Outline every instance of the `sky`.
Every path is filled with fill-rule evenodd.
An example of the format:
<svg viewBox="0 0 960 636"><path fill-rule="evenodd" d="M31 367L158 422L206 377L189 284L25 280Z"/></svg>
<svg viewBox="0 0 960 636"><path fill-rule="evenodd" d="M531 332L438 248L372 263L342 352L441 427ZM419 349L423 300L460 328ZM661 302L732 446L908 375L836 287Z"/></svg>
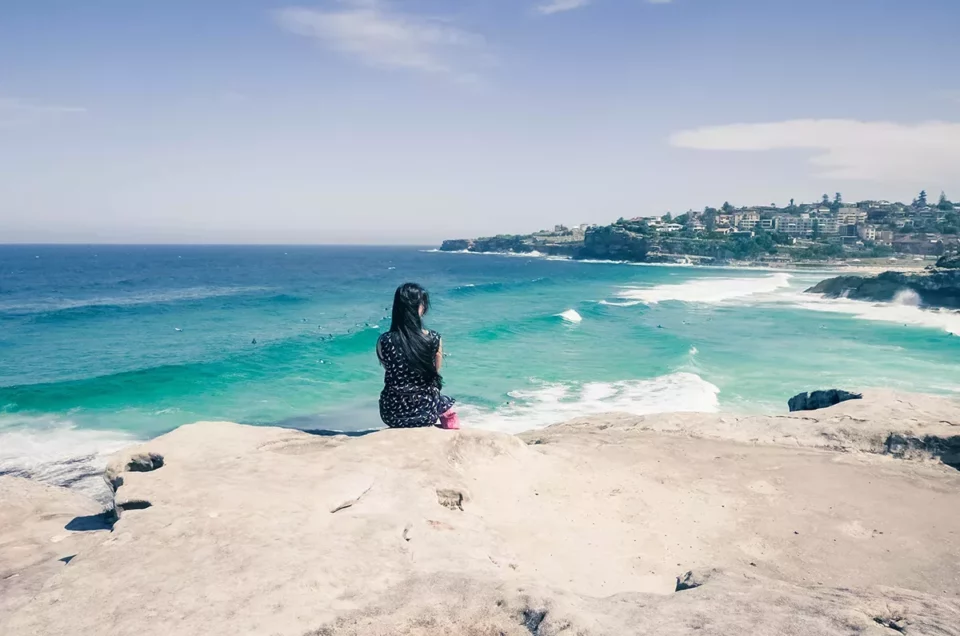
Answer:
<svg viewBox="0 0 960 636"><path fill-rule="evenodd" d="M143 243L332 243L432 245L445 238L534 231L560 223L594 223L715 206L811 201L839 191L848 202L863 199L912 200L920 189L960 197L960 3L954 0L324 0L300 4L292 0L0 0L0 242Z"/></svg>

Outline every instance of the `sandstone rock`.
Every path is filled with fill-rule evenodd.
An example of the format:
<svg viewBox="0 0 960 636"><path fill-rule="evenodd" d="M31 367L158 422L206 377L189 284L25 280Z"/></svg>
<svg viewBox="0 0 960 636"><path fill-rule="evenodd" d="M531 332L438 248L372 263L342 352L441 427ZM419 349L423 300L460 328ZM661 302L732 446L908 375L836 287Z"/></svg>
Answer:
<svg viewBox="0 0 960 636"><path fill-rule="evenodd" d="M939 434L916 435L893 433L888 437L885 443L885 453L902 459L927 458L938 459L945 464L960 470L960 430L955 434Z"/></svg>
<svg viewBox="0 0 960 636"><path fill-rule="evenodd" d="M830 407L844 401L851 400L862 399L862 394L851 393L843 390L833 389L828 390L819 390L808 393L806 392L798 394L788 400L788 407L791 412L800 411L811 411Z"/></svg>
<svg viewBox="0 0 960 636"><path fill-rule="evenodd" d="M760 416L677 414L643 417L604 414L516 437L483 431L396 430L354 438L317 436L290 430L212 422L185 426L132 450L125 456L163 456L162 469L123 473L117 501L150 501L150 508L128 509L110 531L68 532L64 541L81 541L61 555L40 541L28 545L26 566L0 590L0 634L11 636L101 633L143 636L177 634L366 635L517 634L562 635L651 634L886 634L900 625L910 634L960 635L960 534L960 472L906 453L899 459L883 455L889 435L947 437L960 414L955 401L882 392L802 415ZM696 587L676 594L676 573L687 570L712 573ZM31 495L22 484L0 492L0 511ZM2 517L4 540L12 523L21 537L17 517ZM68 566L54 560L75 554Z"/></svg>
<svg viewBox="0 0 960 636"><path fill-rule="evenodd" d="M712 570L705 573L701 572L689 571L677 578L675 590L678 592L697 588L701 586L709 580L715 574Z"/></svg>
<svg viewBox="0 0 960 636"><path fill-rule="evenodd" d="M888 636L896 631L931 636L952 636L960 633L957 601L895 588L854 590L815 586L797 586L763 577L747 575L732 576L719 573L705 585L681 594L661 595L626 592L605 598L594 598L537 586L504 584L495 579L480 579L458 576L411 577L365 605L303 635L308 636L368 636L372 634L413 636L452 635L552 636L609 635L689 636L703 634L722 636L734 634L844 636L852 634Z"/></svg>
<svg viewBox="0 0 960 636"><path fill-rule="evenodd" d="M118 453L109 461L104 473L104 479L114 492L123 484L123 474L127 472L150 472L163 466L163 458L160 454L130 449Z"/></svg>
<svg viewBox="0 0 960 636"><path fill-rule="evenodd" d="M65 568L74 566L77 555L95 545L109 532L109 520L104 517L102 505L74 491L13 476L0 476L0 632L6 636L8 632L2 628L3 618L26 606L34 595L40 591L45 583Z"/></svg>

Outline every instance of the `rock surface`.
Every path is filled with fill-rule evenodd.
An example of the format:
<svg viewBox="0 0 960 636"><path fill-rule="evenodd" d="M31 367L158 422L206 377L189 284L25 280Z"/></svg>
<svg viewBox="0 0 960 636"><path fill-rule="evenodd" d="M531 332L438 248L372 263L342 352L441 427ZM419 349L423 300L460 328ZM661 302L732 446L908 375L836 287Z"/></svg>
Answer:
<svg viewBox="0 0 960 636"><path fill-rule="evenodd" d="M603 226L597 228L593 228L586 232L582 248L577 253L577 258L592 259L642 262L646 260L649 249L649 241L645 236L618 226Z"/></svg>
<svg viewBox="0 0 960 636"><path fill-rule="evenodd" d="M936 263L936 267L950 269L960 269L960 254L954 254L950 255L945 255L939 258Z"/></svg>
<svg viewBox="0 0 960 636"><path fill-rule="evenodd" d="M858 394L836 389L818 390L817 391L800 393L793 397L788 402L788 407L791 412L802 411L811 411L830 407L844 401L856 399L862 399L862 394Z"/></svg>
<svg viewBox="0 0 960 636"><path fill-rule="evenodd" d="M960 269L942 268L935 268L919 272L901 272L889 271L873 276L841 276L825 280L806 290L807 293L818 293L830 298L846 297L851 299L881 302L889 302L897 300L910 303L919 303L921 306L960 309Z"/></svg>
<svg viewBox="0 0 960 636"><path fill-rule="evenodd" d="M886 457L890 437L955 439L960 421L958 404L944 399L866 393L866 399L790 416L668 415L640 417L606 414L518 436L478 431L398 430L351 438L316 436L292 430L211 423L188 425L123 454L116 465L131 466L131 458L153 457L150 472L122 472L116 500L150 504L126 509L111 529L64 530L74 517L90 516L92 504L66 491L1 477L0 632L6 636L94 633L125 634L431 635L754 634L960 634L960 473L938 462L928 448ZM696 584L676 593L678 579Z"/></svg>
<svg viewBox="0 0 960 636"><path fill-rule="evenodd" d="M4 619L9 618L12 608L26 606L34 595L40 591L45 582L65 568L79 553L95 548L102 530L109 528L109 519L102 515L103 506L77 492L13 476L2 476L0 480L0 634L10 634L4 627Z"/></svg>
<svg viewBox="0 0 960 636"><path fill-rule="evenodd" d="M440 251L467 251L481 253L489 252L522 254L536 252L578 259L618 260L640 262L647 260L649 245L647 238L642 235L615 225L591 228L586 231L583 240L557 244L535 243L530 235L505 235L472 239L443 240Z"/></svg>

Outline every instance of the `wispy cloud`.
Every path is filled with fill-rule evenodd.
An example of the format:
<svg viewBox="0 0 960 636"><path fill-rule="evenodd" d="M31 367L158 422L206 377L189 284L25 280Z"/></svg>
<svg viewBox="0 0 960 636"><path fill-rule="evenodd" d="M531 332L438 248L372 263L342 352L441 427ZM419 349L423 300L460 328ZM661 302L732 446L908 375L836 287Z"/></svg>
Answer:
<svg viewBox="0 0 960 636"><path fill-rule="evenodd" d="M550 15L582 8L592 4L593 0L550 0L535 7L536 12L545 15ZM650 4L669 4L675 0L644 0Z"/></svg>
<svg viewBox="0 0 960 636"><path fill-rule="evenodd" d="M400 12L376 0L342 0L339 10L322 10L299 7L287 7L276 12L274 16L279 25L290 32L317 40L332 50L357 59L372 67L406 70L447 76L459 82L474 83L478 81L477 73L469 69L489 63L492 59L485 39L480 35L454 27L449 20Z"/></svg>
<svg viewBox="0 0 960 636"><path fill-rule="evenodd" d="M905 124L890 122L869 122L839 119L795 120L774 123L722 125L679 132L670 137L670 143L675 147L720 151L768 151L786 149L810 150L814 152L810 162L816 168L816 175L824 178L930 182L938 180L958 179L956 169L960 162L960 123L934 121L916 124Z"/></svg>
<svg viewBox="0 0 960 636"><path fill-rule="evenodd" d="M43 120L55 119L62 116L80 114L87 112L85 108L74 106L40 103L24 99L7 97L0 97L0 127L13 127Z"/></svg>
<svg viewBox="0 0 960 636"><path fill-rule="evenodd" d="M537 6L536 11L544 15L551 15L557 13L569 11L584 7L590 4L592 0L551 0L548 2Z"/></svg>

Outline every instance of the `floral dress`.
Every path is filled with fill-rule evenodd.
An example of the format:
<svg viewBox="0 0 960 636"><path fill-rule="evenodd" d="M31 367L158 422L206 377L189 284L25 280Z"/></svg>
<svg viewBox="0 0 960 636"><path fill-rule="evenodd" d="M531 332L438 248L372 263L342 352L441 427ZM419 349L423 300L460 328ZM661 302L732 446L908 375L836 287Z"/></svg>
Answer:
<svg viewBox="0 0 960 636"><path fill-rule="evenodd" d="M452 408L455 400L441 394L436 382L428 379L420 372L411 366L392 342L392 333L388 332L381 335L377 345L385 372L385 385L379 399L379 410L382 421L390 428L404 428L427 427L437 424L439 416ZM431 345L434 356L440 350L441 337L436 331L430 331L425 335Z"/></svg>

